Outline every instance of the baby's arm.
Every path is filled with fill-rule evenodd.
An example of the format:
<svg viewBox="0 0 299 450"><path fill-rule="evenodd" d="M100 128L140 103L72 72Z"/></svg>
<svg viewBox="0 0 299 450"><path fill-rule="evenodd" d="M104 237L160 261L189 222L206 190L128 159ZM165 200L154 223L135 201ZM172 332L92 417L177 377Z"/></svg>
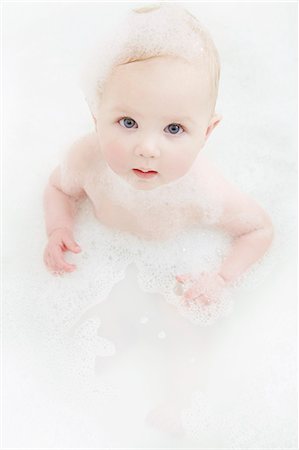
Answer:
<svg viewBox="0 0 299 450"><path fill-rule="evenodd" d="M62 166L58 166L52 173L44 192L43 199L46 228L47 235L49 240L44 253L44 261L49 270L59 272L75 270L75 266L64 261L63 252L69 250L78 253L80 250L73 237L73 229L75 217L78 205L78 201L85 198L86 194L83 188L83 181L90 156L89 141L89 137L78 140L70 149L65 162L68 170L67 179L67 183L63 180L62 173Z"/></svg>
<svg viewBox="0 0 299 450"><path fill-rule="evenodd" d="M187 282L194 283L190 289L184 292L184 297L187 301L200 295L206 292L211 293L211 298L218 295L219 292L224 286L234 282L248 269L263 256L271 244L274 235L273 226L270 217L256 201L247 194L240 191L237 186L227 180L215 166L213 163L205 159L205 163L202 167L202 172L200 173L201 181L208 186L208 192L213 200L221 205L221 214L213 225L216 229L220 229L228 234L233 238L232 245L229 252L218 269L212 273L204 273L194 278L189 274L180 275L176 277L178 282L183 284ZM209 297L206 301L210 301Z"/></svg>
<svg viewBox="0 0 299 450"><path fill-rule="evenodd" d="M234 217L227 221L226 220L228 216L224 215L217 225L231 234L234 238L232 246L229 253L219 269L219 273L227 283L233 282L263 256L271 244L274 234L273 226L269 217L252 201L252 205L248 204L248 208L247 213L252 215L248 217L248 223L244 218L240 209L240 215ZM252 219L256 213L256 222ZM229 213L229 208L227 208L225 213Z"/></svg>
<svg viewBox="0 0 299 450"><path fill-rule="evenodd" d="M223 211L214 226L230 235L234 239L229 253L223 262L218 272L227 283L233 282L248 269L248 268L262 257L272 242L274 233L271 219L264 209L252 198L247 194L238 189L238 187L226 179L214 164L206 158L205 163L205 176L214 181L210 186L212 197L219 201Z"/></svg>
<svg viewBox="0 0 299 450"><path fill-rule="evenodd" d="M228 234L233 238L232 246L228 254L222 263L218 272L227 284L235 281L248 269L263 256L271 244L274 234L273 225L269 216L263 208L252 198L249 195L242 192L233 184L228 181L217 170L214 175L215 186L221 194L221 198L223 210L221 215L214 226Z"/></svg>

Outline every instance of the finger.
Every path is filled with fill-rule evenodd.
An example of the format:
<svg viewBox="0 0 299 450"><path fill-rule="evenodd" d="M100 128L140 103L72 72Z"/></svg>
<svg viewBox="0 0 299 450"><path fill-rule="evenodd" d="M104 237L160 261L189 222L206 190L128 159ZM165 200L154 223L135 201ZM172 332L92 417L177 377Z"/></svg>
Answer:
<svg viewBox="0 0 299 450"><path fill-rule="evenodd" d="M57 275L59 271L59 270L52 255L50 254L49 253L47 260L47 268L49 272L53 275Z"/></svg>
<svg viewBox="0 0 299 450"><path fill-rule="evenodd" d="M55 263L54 265L58 271L59 270L71 271L76 269L76 266L72 264L67 263L63 258L62 251L59 249L55 249L57 250L53 252L53 259Z"/></svg>
<svg viewBox="0 0 299 450"><path fill-rule="evenodd" d="M198 287L194 286L193 286L187 290L184 295L184 297L188 300L190 300L194 298L199 296L201 293L201 292Z"/></svg>
<svg viewBox="0 0 299 450"><path fill-rule="evenodd" d="M51 272L53 273L52 274L55 276L62 276L63 275L63 271L55 270Z"/></svg>
<svg viewBox="0 0 299 450"><path fill-rule="evenodd" d="M50 272L52 272L56 270L57 269L56 267L56 263L51 252L49 252L48 257L48 265Z"/></svg>
<svg viewBox="0 0 299 450"><path fill-rule="evenodd" d="M66 248L75 253L81 252L81 250L80 246L76 243L74 239L73 239L67 235L62 240L66 247Z"/></svg>
<svg viewBox="0 0 299 450"><path fill-rule="evenodd" d="M46 257L44 260L44 261L47 271L51 272L53 271L51 261L49 257Z"/></svg>
<svg viewBox="0 0 299 450"><path fill-rule="evenodd" d="M210 298L203 295L201 295L196 297L192 297L189 299L185 300L185 305L189 308L193 305L200 305L205 307L210 305L212 302L212 300Z"/></svg>
<svg viewBox="0 0 299 450"><path fill-rule="evenodd" d="M190 274L186 274L182 275L176 275L176 280L181 283L184 283L192 279L192 275Z"/></svg>
<svg viewBox="0 0 299 450"><path fill-rule="evenodd" d="M185 307L187 308L191 308L192 306L195 302L196 301L192 298L188 298L184 297L183 298L182 302Z"/></svg>
<svg viewBox="0 0 299 450"><path fill-rule="evenodd" d="M46 266L50 265L49 264L49 255L47 249L45 249L43 256L43 261Z"/></svg>
<svg viewBox="0 0 299 450"><path fill-rule="evenodd" d="M54 257L52 252L53 248L51 248L51 250L46 249L46 250L44 253L44 260L48 271L53 275L58 275L61 271L61 270L57 265Z"/></svg>

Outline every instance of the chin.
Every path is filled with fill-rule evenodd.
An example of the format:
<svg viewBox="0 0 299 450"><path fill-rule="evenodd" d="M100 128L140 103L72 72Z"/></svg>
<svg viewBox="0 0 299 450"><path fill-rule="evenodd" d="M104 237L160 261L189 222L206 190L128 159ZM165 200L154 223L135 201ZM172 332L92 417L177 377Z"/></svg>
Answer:
<svg viewBox="0 0 299 450"><path fill-rule="evenodd" d="M138 190L146 191L153 190L160 186L161 185L155 186L150 186L149 184L145 184L143 185L135 185L134 187Z"/></svg>
<svg viewBox="0 0 299 450"><path fill-rule="evenodd" d="M130 186L134 187L136 190L145 191L153 190L161 185L161 183L157 184L145 182L137 180L130 180L126 179L126 180Z"/></svg>

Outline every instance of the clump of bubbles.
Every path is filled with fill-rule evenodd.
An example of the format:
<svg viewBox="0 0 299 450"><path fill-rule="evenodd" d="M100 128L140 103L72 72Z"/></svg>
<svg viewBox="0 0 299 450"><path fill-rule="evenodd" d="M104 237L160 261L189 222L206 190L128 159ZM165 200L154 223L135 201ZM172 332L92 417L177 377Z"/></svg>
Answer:
<svg viewBox="0 0 299 450"><path fill-rule="evenodd" d="M193 64L197 65L200 70L207 74L211 80L211 85L215 103L217 95L220 70L219 55L208 31L196 18L181 6L171 3L161 3L151 7L143 7L130 11L110 34L106 36L93 52L81 78L81 85L88 103L95 117L97 117L99 105L105 82L115 66L131 62L144 60L159 56L170 56L179 57Z"/></svg>

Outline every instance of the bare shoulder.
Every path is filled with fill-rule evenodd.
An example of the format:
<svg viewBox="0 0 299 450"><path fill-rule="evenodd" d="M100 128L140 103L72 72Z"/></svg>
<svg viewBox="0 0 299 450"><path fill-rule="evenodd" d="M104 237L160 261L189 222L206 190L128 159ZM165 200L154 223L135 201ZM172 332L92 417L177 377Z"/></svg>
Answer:
<svg viewBox="0 0 299 450"><path fill-rule="evenodd" d="M227 178L216 164L205 155L201 154L198 163L197 173L200 186L203 186L208 198L210 198L217 203L221 205L222 212L215 226L227 232L233 236L239 236L255 229L266 227L271 228L272 223L270 217L257 200L252 197L247 193L241 190L238 185Z"/></svg>
<svg viewBox="0 0 299 450"><path fill-rule="evenodd" d="M101 157L101 153L99 150L96 133L91 133L81 137L68 147L62 159L62 163L58 166L55 169L50 176L49 181L52 185L68 195L77 198L84 198L86 195L85 188L85 182L91 169Z"/></svg>
<svg viewBox="0 0 299 450"><path fill-rule="evenodd" d="M101 154L99 150L99 145L96 133L94 132L88 134L81 137L72 144L67 150L65 162L69 167L70 169L82 171L87 170L96 160L100 160Z"/></svg>

